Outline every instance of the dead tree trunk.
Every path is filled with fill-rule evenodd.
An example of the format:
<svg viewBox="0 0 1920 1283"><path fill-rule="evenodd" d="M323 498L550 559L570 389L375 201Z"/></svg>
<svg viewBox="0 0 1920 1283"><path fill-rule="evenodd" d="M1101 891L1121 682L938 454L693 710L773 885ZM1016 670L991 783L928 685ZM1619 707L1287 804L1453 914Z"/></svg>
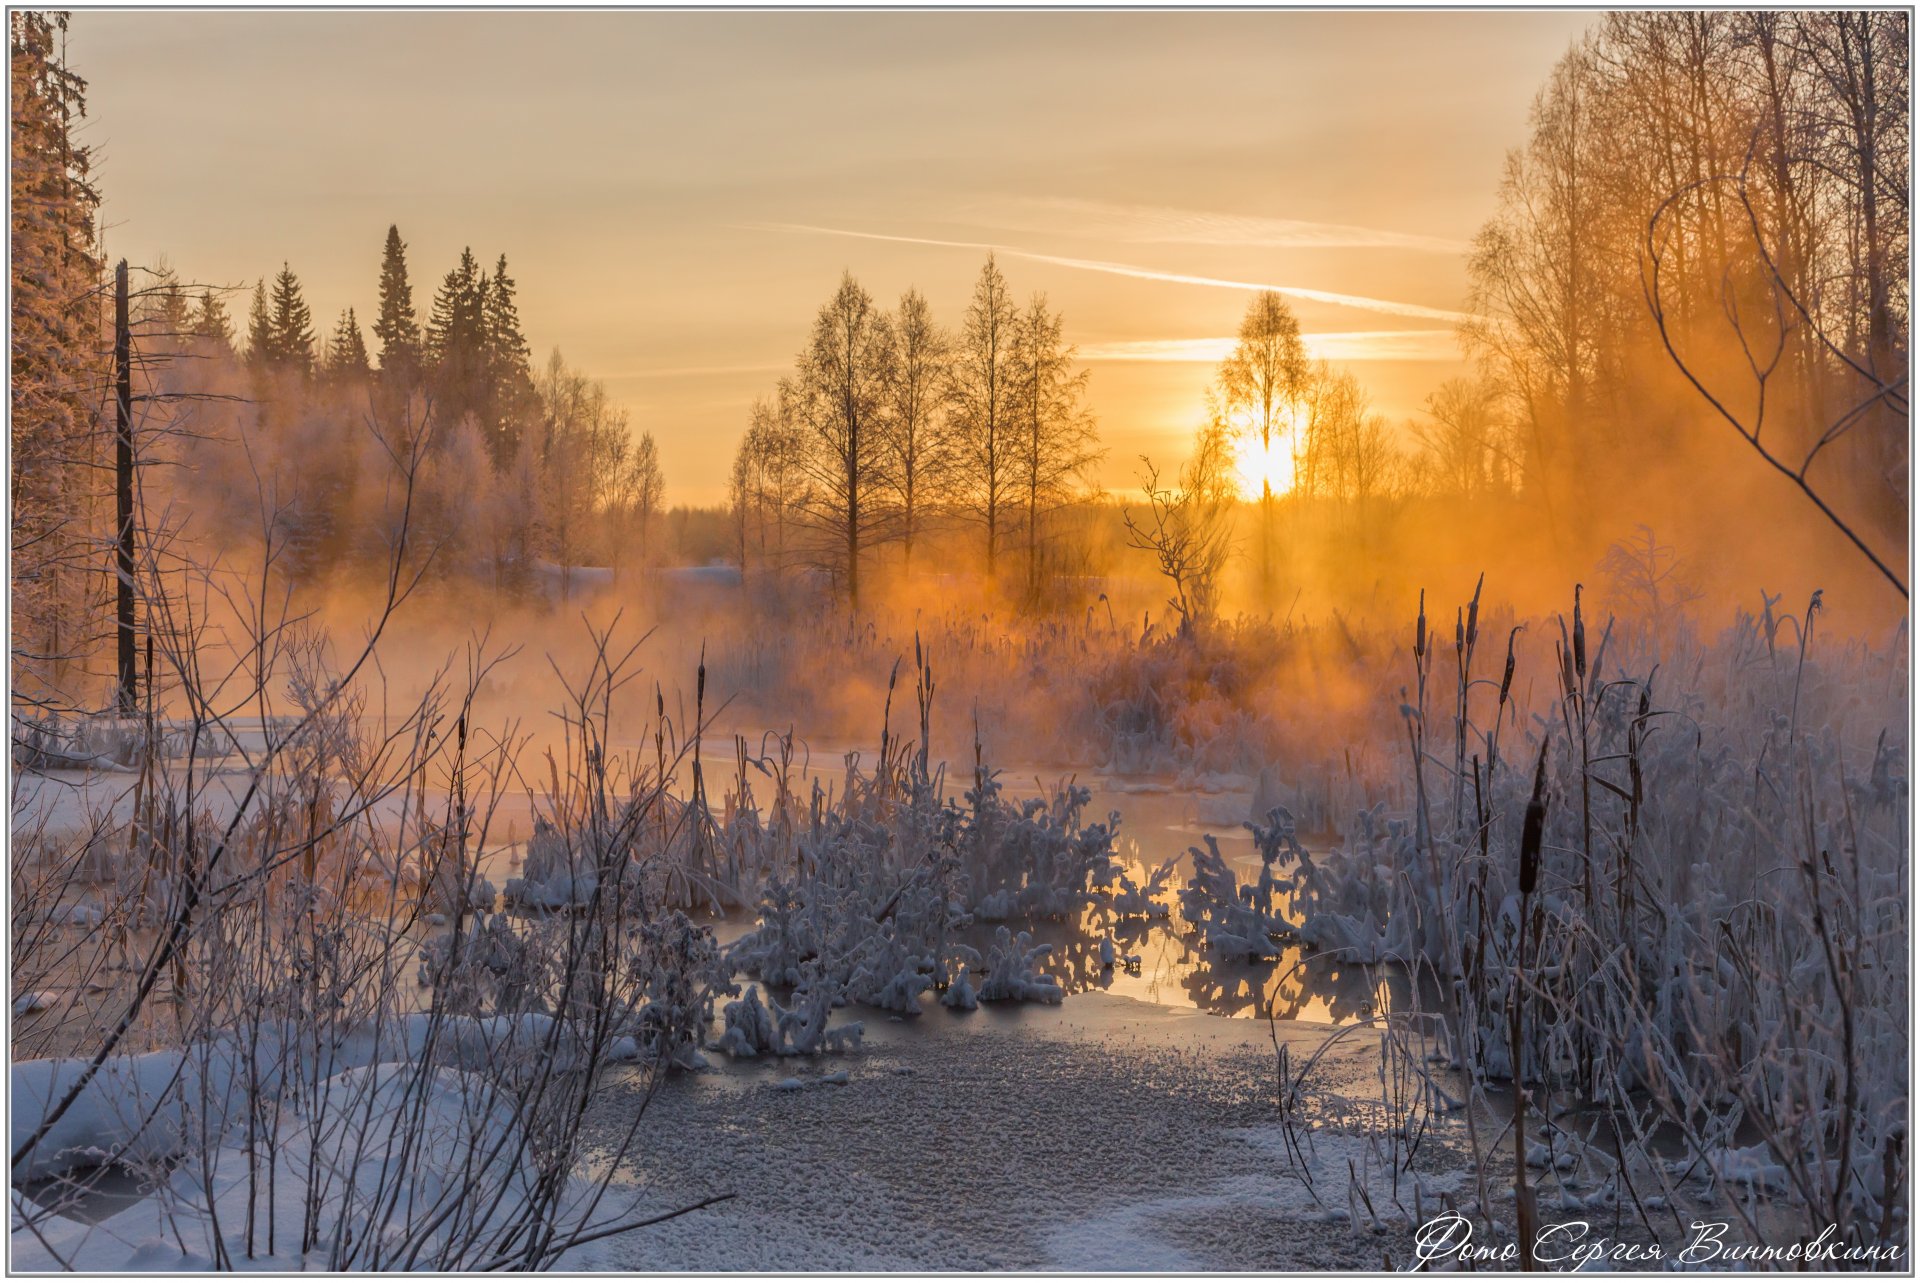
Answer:
<svg viewBox="0 0 1920 1283"><path fill-rule="evenodd" d="M134 461L131 413L130 342L127 263L123 258L117 265L115 275L115 337L114 342L116 429L115 461L117 540L116 559L117 581L116 606L117 641L117 713L123 717L135 717L138 709L135 635L133 466Z"/></svg>

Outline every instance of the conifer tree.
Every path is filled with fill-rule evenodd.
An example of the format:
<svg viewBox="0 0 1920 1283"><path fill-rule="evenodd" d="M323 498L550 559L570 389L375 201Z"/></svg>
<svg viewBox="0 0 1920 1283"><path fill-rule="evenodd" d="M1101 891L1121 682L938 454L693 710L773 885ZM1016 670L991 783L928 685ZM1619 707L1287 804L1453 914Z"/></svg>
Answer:
<svg viewBox="0 0 1920 1283"><path fill-rule="evenodd" d="M342 380L365 379L370 376L370 358L354 309L350 307L342 313L328 345L327 372L331 377Z"/></svg>
<svg viewBox="0 0 1920 1283"><path fill-rule="evenodd" d="M446 275L434 301L425 334L425 354L437 400L436 417L454 423L483 408L486 366L485 333L485 306L488 284L469 248L464 249L459 263Z"/></svg>
<svg viewBox="0 0 1920 1283"><path fill-rule="evenodd" d="M313 369L314 335L310 310L303 297L300 282L284 262L282 270L275 278L266 315L265 344L256 358L265 368L310 377Z"/></svg>
<svg viewBox="0 0 1920 1283"><path fill-rule="evenodd" d="M516 447L524 414L533 399L529 349L521 329L515 297L516 283L507 273L507 259L502 253L485 291L482 315L486 384L481 415L496 465L511 457Z"/></svg>
<svg viewBox="0 0 1920 1283"><path fill-rule="evenodd" d="M199 338L209 340L230 352L233 340L232 326L223 302L212 290L203 290L189 321L190 333Z"/></svg>
<svg viewBox="0 0 1920 1283"><path fill-rule="evenodd" d="M390 225L386 238L379 283L379 313L372 330L380 343L380 367L383 377L407 382L416 374L419 368L421 334L414 307L410 280L405 256L406 248L395 225Z"/></svg>
<svg viewBox="0 0 1920 1283"><path fill-rule="evenodd" d="M269 363L273 345L272 324L264 278L257 281L249 306L247 348L247 358L250 365L257 369L265 368Z"/></svg>
<svg viewBox="0 0 1920 1283"><path fill-rule="evenodd" d="M106 374L97 361L104 344L97 303L102 268L93 224L99 198L91 182L89 149L74 140L72 123L85 115L85 81L66 67L61 54L65 17L18 10L9 13L11 130L10 137L10 410L12 533L13 673L16 689L27 674L59 681L65 659L78 654L87 604L84 586L93 567L86 519L89 465L103 445L96 414Z"/></svg>

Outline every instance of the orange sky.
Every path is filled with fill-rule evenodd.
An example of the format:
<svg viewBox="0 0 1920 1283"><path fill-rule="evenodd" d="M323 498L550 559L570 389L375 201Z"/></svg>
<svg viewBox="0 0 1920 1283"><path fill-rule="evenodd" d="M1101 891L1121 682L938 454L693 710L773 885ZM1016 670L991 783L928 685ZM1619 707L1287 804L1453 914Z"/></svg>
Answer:
<svg viewBox="0 0 1920 1283"><path fill-rule="evenodd" d="M749 402L772 386L846 267L882 302L917 284L946 322L957 322L986 247L995 246L1017 295L1045 291L1092 369L1090 395L1110 454L1098 481L1129 489L1142 451L1168 459L1183 452L1213 366L1253 287L1285 287L1314 347L1352 366L1391 418L1413 414L1429 388L1460 369L1448 317L1464 303L1464 245L1491 211L1503 153L1524 137L1527 105L1555 59L1591 18L1583 13L989 13L364 13L85 11L74 14L68 57L87 79L111 254L150 264L164 254L190 280L246 284L290 260L325 327L349 304L370 323L381 243L389 221L408 239L419 310L467 243L486 264L507 253L537 360L555 347L607 386L660 441L672 502L717 502Z"/></svg>

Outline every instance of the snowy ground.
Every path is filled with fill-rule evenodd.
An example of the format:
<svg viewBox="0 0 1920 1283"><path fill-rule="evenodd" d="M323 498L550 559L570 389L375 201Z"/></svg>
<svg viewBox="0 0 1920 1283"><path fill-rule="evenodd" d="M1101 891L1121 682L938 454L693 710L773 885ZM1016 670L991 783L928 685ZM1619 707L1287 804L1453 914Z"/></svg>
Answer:
<svg viewBox="0 0 1920 1283"><path fill-rule="evenodd" d="M1408 1233L1347 1230L1348 1163L1375 1163L1365 1140L1324 1132L1315 1143L1320 1206L1290 1163L1275 1108L1275 1051L1265 1022L1225 1020L1090 992L1058 1006L953 1013L937 1008L909 1021L867 1020L867 1045L853 1054L802 1062L756 1063L671 1079L650 1104L624 1175L662 1209L730 1190L736 1199L606 1243L601 1264L611 1269L841 1270L1044 1269L1082 1270L1371 1269L1408 1260ZM1428 1138L1416 1162L1429 1196L1454 1186L1465 1159L1452 1142ZM1376 1061L1364 1039L1336 1054L1334 1071L1364 1096ZM614 1087L597 1122L607 1136L623 1135L642 1096ZM1324 1040L1327 1027L1300 1022L1280 1026L1298 1054ZM1384 1212L1393 1199L1392 1179L1375 1171L1368 1178L1376 1208ZM1401 1203L1414 1212L1413 1179L1401 1178Z"/></svg>

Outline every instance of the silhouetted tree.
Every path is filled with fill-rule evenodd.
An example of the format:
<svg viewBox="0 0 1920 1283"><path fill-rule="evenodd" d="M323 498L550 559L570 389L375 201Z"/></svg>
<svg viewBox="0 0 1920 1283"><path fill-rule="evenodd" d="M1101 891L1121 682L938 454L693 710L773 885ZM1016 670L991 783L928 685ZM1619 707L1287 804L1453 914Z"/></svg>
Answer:
<svg viewBox="0 0 1920 1283"><path fill-rule="evenodd" d="M1002 523L1016 496L1017 444L1012 419L1013 360L1018 316L1003 276L990 254L977 280L953 359L950 399L959 508L985 528L985 572L991 581L997 573Z"/></svg>
<svg viewBox="0 0 1920 1283"><path fill-rule="evenodd" d="M310 310L304 300L298 279L284 262L269 292L262 284L256 290L250 325L249 359L260 371L298 375L304 379L312 375L315 341Z"/></svg>
<svg viewBox="0 0 1920 1283"><path fill-rule="evenodd" d="M369 354L354 311L351 306L343 312L329 341L325 368L329 376L338 380L365 380L371 374Z"/></svg>
<svg viewBox="0 0 1920 1283"><path fill-rule="evenodd" d="M233 344L233 334L232 325L223 302L214 290L203 290L190 320L190 331L198 338L210 341L221 351L231 353Z"/></svg>
<svg viewBox="0 0 1920 1283"><path fill-rule="evenodd" d="M1088 372L1072 370L1075 349L1064 342L1062 317L1047 310L1045 295L1036 295L1014 325L1009 395L1010 423L1014 447L1013 480L1024 528L1028 596L1036 601L1040 590L1040 555L1045 517L1070 496L1084 469L1100 456L1092 416L1083 403Z"/></svg>
<svg viewBox="0 0 1920 1283"><path fill-rule="evenodd" d="M863 549L885 526L882 479L886 443L881 426L885 414L891 351L890 325L849 272L845 274L835 295L819 312L810 344L797 358L795 374L783 385L790 415L806 443L800 461L809 481L804 511L823 541L818 554L844 586L850 604L857 609L860 601L860 562Z"/></svg>
<svg viewBox="0 0 1920 1283"><path fill-rule="evenodd" d="M1308 379L1307 362L1297 320L1281 295L1265 290L1252 298L1242 319L1235 348L1223 362L1219 374L1219 402L1223 416L1237 439L1229 442L1230 447L1256 451L1261 479L1259 542L1259 570L1261 595L1269 605L1273 586L1274 496L1271 481L1276 450L1298 448L1298 441L1289 440L1295 429L1295 416Z"/></svg>
<svg viewBox="0 0 1920 1283"><path fill-rule="evenodd" d="M485 293L482 307L484 386L479 412L497 463L511 456L517 445L520 421L533 401L528 345L522 333L516 300L516 283L507 273L507 258L501 254L490 282L482 277Z"/></svg>
<svg viewBox="0 0 1920 1283"><path fill-rule="evenodd" d="M909 289L902 297L891 325L892 340L886 394L886 412L880 424L886 442L882 473L898 515L906 571L911 572L916 538L923 532L930 511L948 487L953 451L944 403L951 381L952 344L950 338L934 321L926 300L917 290Z"/></svg>
<svg viewBox="0 0 1920 1283"><path fill-rule="evenodd" d="M435 296L424 336L424 362L430 370L436 401L436 415L444 422L457 422L470 415L477 415L484 405L486 374L486 303L488 284L470 249L464 249L457 266L448 272Z"/></svg>
<svg viewBox="0 0 1920 1283"><path fill-rule="evenodd" d="M384 380L406 385L417 375L421 354L421 334L415 311L406 258L406 247L395 225L390 225L385 242L379 281L379 309L373 331L380 344L380 370Z"/></svg>

